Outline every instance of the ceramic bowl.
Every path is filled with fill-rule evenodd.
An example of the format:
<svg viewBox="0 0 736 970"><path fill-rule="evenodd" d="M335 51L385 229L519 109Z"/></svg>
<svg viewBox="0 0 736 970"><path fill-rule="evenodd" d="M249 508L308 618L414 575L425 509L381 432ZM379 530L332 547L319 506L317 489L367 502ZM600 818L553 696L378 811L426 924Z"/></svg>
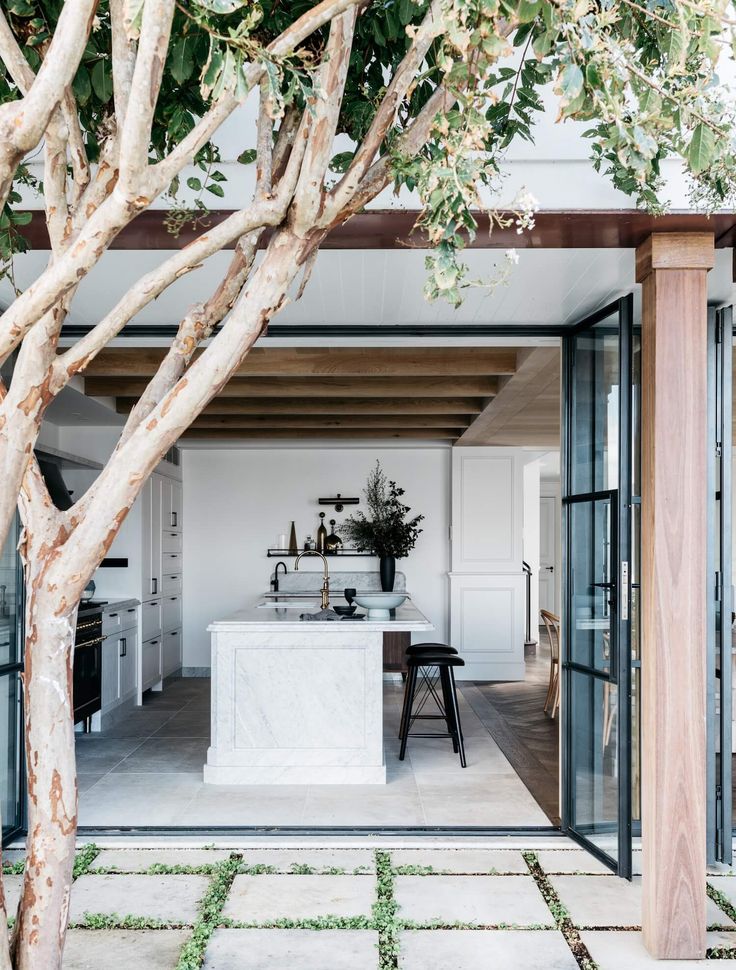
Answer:
<svg viewBox="0 0 736 970"><path fill-rule="evenodd" d="M333 605L332 609L341 616L349 616L355 613L356 609L355 605L344 605Z"/></svg>
<svg viewBox="0 0 736 970"><path fill-rule="evenodd" d="M390 618L390 611L402 605L407 598L407 594L403 593L387 592L376 592L374 593L360 593L355 595L355 602L360 606L368 610L368 620L381 620Z"/></svg>

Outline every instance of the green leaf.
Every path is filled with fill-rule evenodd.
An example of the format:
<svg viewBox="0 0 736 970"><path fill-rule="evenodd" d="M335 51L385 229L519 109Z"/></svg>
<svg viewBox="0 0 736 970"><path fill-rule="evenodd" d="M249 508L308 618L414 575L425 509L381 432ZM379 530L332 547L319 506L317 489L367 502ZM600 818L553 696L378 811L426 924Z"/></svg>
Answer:
<svg viewBox="0 0 736 970"><path fill-rule="evenodd" d="M216 184L211 184L206 187L209 192L218 197L223 198L225 193L221 185L214 183Z"/></svg>
<svg viewBox="0 0 736 970"><path fill-rule="evenodd" d="M238 162L245 165L252 164L256 160L257 154L256 149L247 149L242 152L237 158Z"/></svg>
<svg viewBox="0 0 736 970"><path fill-rule="evenodd" d="M242 7L245 0L198 0L199 5L217 14L229 14Z"/></svg>
<svg viewBox="0 0 736 970"><path fill-rule="evenodd" d="M330 170L337 173L342 173L346 172L355 154L353 151L346 151L334 155L329 164Z"/></svg>
<svg viewBox="0 0 736 970"><path fill-rule="evenodd" d="M180 84L186 81L192 74L194 67L194 62L193 53L195 45L195 39L190 35L186 35L179 38L175 43L171 52L170 67L172 76Z"/></svg>
<svg viewBox="0 0 736 970"><path fill-rule="evenodd" d="M417 9L412 0L400 0L399 7L399 15L402 25L408 25L411 21L413 16Z"/></svg>
<svg viewBox="0 0 736 970"><path fill-rule="evenodd" d="M582 92L584 79L581 68L577 64L571 63L564 68L559 78L556 90L561 99L561 106L566 107L576 100Z"/></svg>
<svg viewBox="0 0 736 970"><path fill-rule="evenodd" d="M102 103L107 103L112 95L112 77L109 63L105 58L97 61L92 70L91 75L91 82L93 90Z"/></svg>
<svg viewBox="0 0 736 970"><path fill-rule="evenodd" d="M197 192L201 191L202 186L201 182L198 178L194 177L189 177L186 181L187 186L192 190Z"/></svg>
<svg viewBox="0 0 736 970"><path fill-rule="evenodd" d="M540 0L520 0L517 10L517 17L520 23L528 23L534 20L540 12L542 4Z"/></svg>
<svg viewBox="0 0 736 970"><path fill-rule="evenodd" d="M74 78L72 85L73 92L79 106L83 107L88 101L92 92L92 88L88 70L81 64Z"/></svg>
<svg viewBox="0 0 736 970"><path fill-rule="evenodd" d="M687 160L691 171L695 174L699 174L707 169L714 157L716 144L713 129L702 123L696 127L688 149Z"/></svg>

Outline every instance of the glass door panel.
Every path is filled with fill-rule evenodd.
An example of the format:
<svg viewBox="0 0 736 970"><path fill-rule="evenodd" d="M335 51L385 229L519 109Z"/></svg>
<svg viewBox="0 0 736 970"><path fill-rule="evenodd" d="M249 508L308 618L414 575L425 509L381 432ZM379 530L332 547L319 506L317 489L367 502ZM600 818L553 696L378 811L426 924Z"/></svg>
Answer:
<svg viewBox="0 0 736 970"><path fill-rule="evenodd" d="M20 672L22 668L22 624L23 596L22 575L16 550L18 539L18 524L16 519L4 547L0 548L0 808L2 814L2 833L4 842L12 838L22 826L22 740Z"/></svg>
<svg viewBox="0 0 736 970"><path fill-rule="evenodd" d="M629 296L574 328L563 341L563 376L565 420L565 449L563 498L565 547L563 626L563 827L602 861L627 879L631 874L631 594L632 422L635 412L632 397L632 302Z"/></svg>

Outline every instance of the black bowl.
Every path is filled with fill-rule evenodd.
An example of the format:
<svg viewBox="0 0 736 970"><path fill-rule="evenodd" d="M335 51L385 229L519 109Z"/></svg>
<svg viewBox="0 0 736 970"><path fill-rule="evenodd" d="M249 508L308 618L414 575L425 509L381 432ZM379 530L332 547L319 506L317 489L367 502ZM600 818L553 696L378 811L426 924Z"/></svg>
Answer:
<svg viewBox="0 0 736 970"><path fill-rule="evenodd" d="M342 616L350 616L354 613L356 609L356 605L336 605L331 608L339 615Z"/></svg>

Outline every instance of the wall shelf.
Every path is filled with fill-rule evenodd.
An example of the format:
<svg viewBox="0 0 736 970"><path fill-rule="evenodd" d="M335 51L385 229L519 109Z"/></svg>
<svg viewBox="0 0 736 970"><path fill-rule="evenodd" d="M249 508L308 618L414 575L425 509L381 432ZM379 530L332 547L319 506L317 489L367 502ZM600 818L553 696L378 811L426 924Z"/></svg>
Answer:
<svg viewBox="0 0 736 970"><path fill-rule="evenodd" d="M373 553L351 549L342 549L335 553L326 554L328 559L351 557L375 557ZM267 549L267 558L281 558L295 556L287 549ZM300 552L305 550L299 550Z"/></svg>

